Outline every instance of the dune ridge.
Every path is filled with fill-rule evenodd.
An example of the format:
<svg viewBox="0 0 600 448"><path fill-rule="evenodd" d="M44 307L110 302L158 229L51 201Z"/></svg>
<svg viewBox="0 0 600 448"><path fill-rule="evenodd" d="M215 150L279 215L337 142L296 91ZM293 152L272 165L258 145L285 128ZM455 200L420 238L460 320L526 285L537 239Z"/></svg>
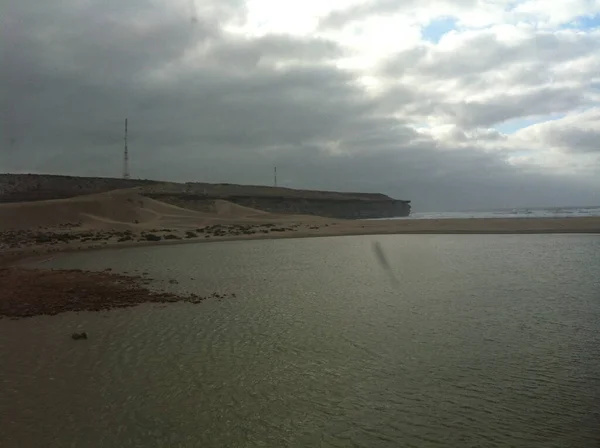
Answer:
<svg viewBox="0 0 600 448"><path fill-rule="evenodd" d="M0 204L0 230L22 230L36 228L54 229L68 226L73 229L120 229L143 230L150 227L169 226L180 228L195 228L201 225L230 222L252 221L258 219L272 220L283 217L231 203L224 200L214 200L206 211L192 210L163 202L141 195L134 188L103 193L79 196L73 198Z"/></svg>

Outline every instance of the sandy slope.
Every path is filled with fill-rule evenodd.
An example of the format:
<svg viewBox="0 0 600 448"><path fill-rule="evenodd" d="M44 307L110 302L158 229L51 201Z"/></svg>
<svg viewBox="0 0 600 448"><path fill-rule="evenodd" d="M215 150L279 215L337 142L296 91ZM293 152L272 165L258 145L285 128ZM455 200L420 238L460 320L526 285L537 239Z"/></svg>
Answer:
<svg viewBox="0 0 600 448"><path fill-rule="evenodd" d="M224 216L242 218L265 218L272 214L271 213L255 209L239 205L223 200L215 200L211 211L216 214L220 216Z"/></svg>
<svg viewBox="0 0 600 448"><path fill-rule="evenodd" d="M95 229L139 229L157 227L193 228L202 225L224 222L239 222L279 218L275 215L220 200L216 201L211 211L203 212L182 208L142 196L132 190L118 190L110 192L76 197L75 198L30 202L0 204L0 231L11 229L19 230L35 228L57 228L69 225L76 228Z"/></svg>

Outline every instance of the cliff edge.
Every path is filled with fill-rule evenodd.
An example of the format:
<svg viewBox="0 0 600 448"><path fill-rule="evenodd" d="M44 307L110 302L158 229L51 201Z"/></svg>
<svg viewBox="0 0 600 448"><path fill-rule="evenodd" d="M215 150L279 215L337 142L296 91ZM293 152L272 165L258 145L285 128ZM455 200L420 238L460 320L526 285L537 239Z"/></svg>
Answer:
<svg viewBox="0 0 600 448"><path fill-rule="evenodd" d="M164 182L148 180L25 174L0 174L0 203L23 202L70 198L83 195L96 194L114 190L134 188L144 196L184 208L201 211L208 211L220 199L245 207L278 214L301 214L343 219L357 219L403 217L410 215L410 201L393 199L383 194L305 190L277 187L239 185L233 184L185 183Z"/></svg>

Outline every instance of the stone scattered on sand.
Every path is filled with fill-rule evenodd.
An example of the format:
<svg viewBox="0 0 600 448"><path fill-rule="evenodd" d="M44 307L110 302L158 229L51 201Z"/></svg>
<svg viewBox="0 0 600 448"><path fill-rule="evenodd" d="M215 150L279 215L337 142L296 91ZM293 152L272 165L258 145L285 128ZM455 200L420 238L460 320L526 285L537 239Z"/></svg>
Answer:
<svg viewBox="0 0 600 448"><path fill-rule="evenodd" d="M75 340L87 340L88 338L87 333L85 332L81 332L79 333L73 333L72 335L72 339Z"/></svg>
<svg viewBox="0 0 600 448"><path fill-rule="evenodd" d="M147 241L159 241L163 238L162 237L151 233L147 234L145 234L144 237Z"/></svg>

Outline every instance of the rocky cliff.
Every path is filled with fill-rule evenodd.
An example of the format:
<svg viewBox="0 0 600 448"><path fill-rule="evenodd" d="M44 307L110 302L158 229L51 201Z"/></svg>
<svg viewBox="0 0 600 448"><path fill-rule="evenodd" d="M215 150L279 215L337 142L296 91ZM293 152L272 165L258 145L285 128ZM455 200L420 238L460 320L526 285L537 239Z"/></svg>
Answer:
<svg viewBox="0 0 600 448"><path fill-rule="evenodd" d="M36 201L54 199L63 199L83 195L100 193L112 190L130 188L154 184L159 184L159 182L147 180L86 177L28 174L0 174L0 203Z"/></svg>
<svg viewBox="0 0 600 448"><path fill-rule="evenodd" d="M372 200L366 199L350 198L313 198L274 196L225 196L197 195L189 193L149 193L145 195L154 199L175 205L201 211L209 210L213 202L218 199L223 199L246 207L279 214L301 214L343 219L357 219L384 218L408 216L410 212L410 205L408 201L395 200L390 198Z"/></svg>
<svg viewBox="0 0 600 448"><path fill-rule="evenodd" d="M143 195L179 206L199 210L207 210L216 199L223 199L244 206L264 211L283 214L305 214L346 219L383 218L406 216L410 214L410 201L396 200L382 194L301 190L278 187L252 186L229 184L187 183L168 183L148 180L100 178L21 174L15 175L5 174L0 176L0 202L18 202L65 198L127 188L138 188Z"/></svg>

